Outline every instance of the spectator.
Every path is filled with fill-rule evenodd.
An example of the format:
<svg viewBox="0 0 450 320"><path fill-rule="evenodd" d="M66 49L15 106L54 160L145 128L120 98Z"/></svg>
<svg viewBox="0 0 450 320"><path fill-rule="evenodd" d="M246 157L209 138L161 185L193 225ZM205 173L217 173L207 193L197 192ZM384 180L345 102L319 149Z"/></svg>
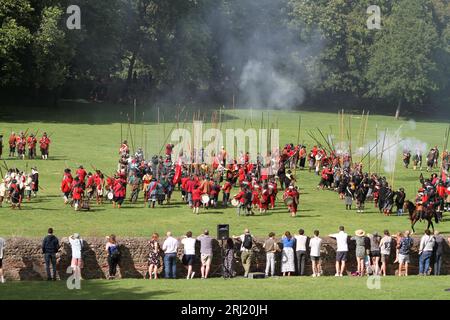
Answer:
<svg viewBox="0 0 450 320"><path fill-rule="evenodd" d="M299 233L299 234L295 236L296 248L297 270L299 276L303 276L306 262L306 248L308 237L304 235L304 230L300 228Z"/></svg>
<svg viewBox="0 0 450 320"><path fill-rule="evenodd" d="M49 227L48 231L48 235L43 239L42 248L43 253L46 267L47 277L48 281L52 280L56 281L56 254L59 249L59 241L57 237L53 235L53 229ZM50 271L50 263L52 265L53 277Z"/></svg>
<svg viewBox="0 0 450 320"><path fill-rule="evenodd" d="M171 278L175 279L176 277L176 262L178 246L178 240L173 237L171 232L169 231L166 233L167 237L163 244L162 249L165 253L164 257L164 261L165 277L167 279Z"/></svg>
<svg viewBox="0 0 450 320"><path fill-rule="evenodd" d="M282 238L283 247L282 254L282 262L281 267L283 275L284 277L287 274L289 277L291 274L291 272L295 272L294 251L293 252L294 243L294 239L288 230L287 230Z"/></svg>
<svg viewBox="0 0 450 320"><path fill-rule="evenodd" d="M72 254L71 266L75 276L75 279L81 279L81 271L83 267L82 250L83 245L83 241L78 233L74 233L73 235L69 236L69 242L71 246Z"/></svg>
<svg viewBox="0 0 450 320"><path fill-rule="evenodd" d="M119 262L120 257L120 253L118 245L116 240L116 236L114 234L110 234L112 235L106 237L107 242L105 248L106 251L108 255L109 276L108 279L110 280L115 279L116 274L117 270L117 266Z"/></svg>
<svg viewBox="0 0 450 320"><path fill-rule="evenodd" d="M187 275L186 279L191 279L194 277L195 273L192 269L193 269L193 265L195 261L195 249L196 239L192 238L192 232L188 231L185 236L181 241L182 245L183 243L184 251L182 261L184 265L187 269Z"/></svg>
<svg viewBox="0 0 450 320"><path fill-rule="evenodd" d="M404 237L402 237L400 241L397 245L399 265L398 276L402 276L403 270L404 267L404 272L405 276L408 276L408 268L410 261L410 250L413 245L413 240L410 236L410 231L408 230L404 232Z"/></svg>
<svg viewBox="0 0 450 320"><path fill-rule="evenodd" d="M394 243L398 245L395 246L396 248L396 254L394 262L395 263L399 262L399 253L398 244L400 243L403 237L404 236L402 232L397 232L392 238Z"/></svg>
<svg viewBox="0 0 450 320"><path fill-rule="evenodd" d="M322 240L319 236L319 231L315 229L314 233L314 237L310 240L309 244L310 250L310 257L311 257L313 277L319 277L322 273L321 265L321 261L320 257Z"/></svg>
<svg viewBox="0 0 450 320"><path fill-rule="evenodd" d="M153 233L150 241L149 242L149 246L150 250L148 258L149 270L148 269L149 274L149 278L151 281L153 274L155 279L158 279L158 270L161 266L161 260L160 262L161 252L161 248L158 241L159 237L159 233Z"/></svg>
<svg viewBox="0 0 450 320"><path fill-rule="evenodd" d="M266 266L265 273L266 277L270 275L273 276L275 275L275 254L278 250L278 246L274 238L276 233L270 232L268 236L269 238L264 241L263 248L265 249L266 255Z"/></svg>
<svg viewBox="0 0 450 320"><path fill-rule="evenodd" d="M232 238L228 238L225 246L224 259L224 265L223 263L224 271L224 278L230 278L234 276L234 243Z"/></svg>
<svg viewBox="0 0 450 320"><path fill-rule="evenodd" d="M435 239L433 235L432 236L430 230L426 229L421 239L419 249L419 275L423 275L424 276L429 274L429 271L430 261L435 243Z"/></svg>
<svg viewBox="0 0 450 320"><path fill-rule="evenodd" d="M5 283L5 280L3 270L3 260L2 262L4 255L5 241L4 239L0 237L0 281L1 283Z"/></svg>
<svg viewBox="0 0 450 320"><path fill-rule="evenodd" d="M373 274L375 275L379 275L380 273L380 264L379 266L381 254L380 251L380 245L381 237L379 236L377 231L376 231L372 234L374 235L369 234L367 235L370 241L370 251L372 259L372 266Z"/></svg>
<svg viewBox="0 0 450 320"><path fill-rule="evenodd" d="M355 231L355 235L350 239L356 242L356 245L355 254L357 262L357 275L360 276L364 276L364 272L365 246L365 231L360 229Z"/></svg>
<svg viewBox="0 0 450 320"><path fill-rule="evenodd" d="M381 268L381 275L386 276L387 263L388 263L391 251L392 242L392 238L388 230L384 230L384 236L381 240L380 243L381 263L382 263Z"/></svg>
<svg viewBox="0 0 450 320"><path fill-rule="evenodd" d="M241 259L244 269L244 277L248 277L251 265L251 261L253 257L253 253L252 251L254 239L249 230L250 229L245 229L243 234L238 237L234 236L232 237L235 239L239 239L241 242Z"/></svg>
<svg viewBox="0 0 450 320"><path fill-rule="evenodd" d="M337 243L336 260L336 272L335 276L340 276L342 277L345 271L345 267L347 258L348 248L348 237L347 233L344 232L344 226L340 226L339 228L339 232L335 234L330 234L329 236L336 239Z"/></svg>
<svg viewBox="0 0 450 320"><path fill-rule="evenodd" d="M213 239L209 236L209 232L206 228L201 236L200 234L200 236L196 239L201 242L200 243L201 263L202 264L201 269L201 275L202 279L204 279L208 278L209 273L213 255L212 247L212 243Z"/></svg>
<svg viewBox="0 0 450 320"><path fill-rule="evenodd" d="M435 243L433 252L434 256L434 266L433 271L435 276L439 276L441 273L442 258L444 247L445 242L444 238L440 235L439 231L436 230L434 233Z"/></svg>

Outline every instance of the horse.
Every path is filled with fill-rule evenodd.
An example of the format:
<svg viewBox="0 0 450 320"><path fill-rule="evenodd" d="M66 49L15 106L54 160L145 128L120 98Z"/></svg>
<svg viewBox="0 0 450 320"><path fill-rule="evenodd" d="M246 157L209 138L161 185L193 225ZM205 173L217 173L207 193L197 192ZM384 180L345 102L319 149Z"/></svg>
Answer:
<svg viewBox="0 0 450 320"><path fill-rule="evenodd" d="M414 233L415 231L414 226L421 218L421 214L419 210L417 210L417 208L416 204L408 200L406 200L403 207L404 211L408 211L409 215L409 218L411 222L411 227L413 231ZM427 229L429 229L431 224L431 226L434 233L434 226L432 221L433 217L436 217L436 211L433 204L433 206L431 206L423 207L424 215L425 215L424 219L428 221L428 224ZM435 223L438 223L437 219Z"/></svg>

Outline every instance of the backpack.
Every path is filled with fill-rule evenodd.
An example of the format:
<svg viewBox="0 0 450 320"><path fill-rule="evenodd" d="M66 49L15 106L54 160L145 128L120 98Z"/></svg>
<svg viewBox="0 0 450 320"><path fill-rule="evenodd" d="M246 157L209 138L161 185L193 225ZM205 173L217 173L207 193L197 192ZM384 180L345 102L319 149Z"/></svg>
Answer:
<svg viewBox="0 0 450 320"><path fill-rule="evenodd" d="M244 248L250 250L252 247L252 236L250 234L246 234L244 238L243 245Z"/></svg>
<svg viewBox="0 0 450 320"><path fill-rule="evenodd" d="M120 254L120 252L117 245L109 247L110 256L114 259L119 258Z"/></svg>

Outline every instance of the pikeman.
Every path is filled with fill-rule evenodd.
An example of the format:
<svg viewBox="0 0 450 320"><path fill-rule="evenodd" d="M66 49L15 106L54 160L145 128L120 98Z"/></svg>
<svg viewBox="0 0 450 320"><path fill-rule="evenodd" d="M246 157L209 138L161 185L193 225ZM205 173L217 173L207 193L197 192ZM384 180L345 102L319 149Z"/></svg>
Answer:
<svg viewBox="0 0 450 320"><path fill-rule="evenodd" d="M48 158L49 152L49 148L51 141L47 135L46 131L45 133L44 131L43 135L39 141L40 147L41 156L43 160L49 159Z"/></svg>
<svg viewBox="0 0 450 320"><path fill-rule="evenodd" d="M83 166L81 165L80 165L76 172L76 176L77 176L83 189L85 188L85 179L87 175L87 173Z"/></svg>
<svg viewBox="0 0 450 320"><path fill-rule="evenodd" d="M104 177L101 171L100 170L96 170L96 172L94 175L94 183L96 187L96 198L97 204L101 204L103 200L103 197Z"/></svg>
<svg viewBox="0 0 450 320"><path fill-rule="evenodd" d="M269 198L269 189L268 184L265 184L262 189L261 194L260 209L260 213L262 214L267 212L270 199Z"/></svg>
<svg viewBox="0 0 450 320"><path fill-rule="evenodd" d="M113 208L117 208L120 209L122 205L126 195L126 188L127 182L123 175L119 175L114 181L113 189L114 197L112 204L113 204Z"/></svg>
<svg viewBox="0 0 450 320"><path fill-rule="evenodd" d="M94 176L90 171L87 175L86 190L88 199L92 199L93 196L96 189L95 182L95 178Z"/></svg>
<svg viewBox="0 0 450 320"><path fill-rule="evenodd" d="M403 163L405 168L409 168L408 167L410 163L411 154L409 150L404 150L403 155Z"/></svg>
<svg viewBox="0 0 450 320"><path fill-rule="evenodd" d="M36 148L37 140L33 133L32 132L28 138L27 137L28 153L28 158L30 159L34 159L36 155Z"/></svg>
<svg viewBox="0 0 450 320"><path fill-rule="evenodd" d="M272 178L268 184L269 192L270 205L271 209L274 209L275 205L275 202L277 194L277 184L273 178Z"/></svg>
<svg viewBox="0 0 450 320"><path fill-rule="evenodd" d="M61 190L63 194L64 202L66 205L69 201L69 199L72 187L73 179L72 175L71 174L71 170L67 168L67 169L64 170L64 175L61 184Z"/></svg>
<svg viewBox="0 0 450 320"><path fill-rule="evenodd" d="M9 157L13 157L15 156L16 148L16 140L17 136L16 136L15 132L12 132L9 138L9 145L10 149L9 153Z"/></svg>
<svg viewBox="0 0 450 320"><path fill-rule="evenodd" d="M16 142L18 154L19 159L25 159L25 158L26 138L24 133L22 131L19 136L16 137Z"/></svg>
<svg viewBox="0 0 450 320"><path fill-rule="evenodd" d="M18 181L14 179L12 181L8 191L9 191L10 199L11 203L11 207L13 210L17 208L20 210L21 208L22 195L21 194L19 185Z"/></svg>
<svg viewBox="0 0 450 320"><path fill-rule="evenodd" d="M165 153L168 160L171 161L171 157L174 146L174 144L167 144L165 148Z"/></svg>
<svg viewBox="0 0 450 320"><path fill-rule="evenodd" d="M232 183L228 180L226 180L224 184L221 189L222 189L223 193L223 199L222 206L224 207L228 207L228 204L230 200L230 194L232 187Z"/></svg>

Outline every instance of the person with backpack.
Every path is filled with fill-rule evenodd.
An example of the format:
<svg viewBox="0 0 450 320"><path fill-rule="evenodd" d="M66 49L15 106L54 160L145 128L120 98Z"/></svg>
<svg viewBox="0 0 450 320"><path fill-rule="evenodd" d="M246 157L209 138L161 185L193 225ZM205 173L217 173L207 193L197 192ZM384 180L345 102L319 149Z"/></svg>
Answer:
<svg viewBox="0 0 450 320"><path fill-rule="evenodd" d="M82 249L83 245L83 241L78 233L74 233L74 234L69 236L69 241L71 248L72 252L71 267L76 279L81 279L81 269L83 268Z"/></svg>
<svg viewBox="0 0 450 320"><path fill-rule="evenodd" d="M106 237L107 242L105 248L106 251L108 255L107 261L108 261L109 270L109 274L108 279L111 280L115 279L116 274L117 270L117 266L119 262L120 258L120 253L118 245L116 240L116 236L114 234L110 234L112 235Z"/></svg>
<svg viewBox="0 0 450 320"><path fill-rule="evenodd" d="M410 236L410 231L408 230L406 231L405 231L404 235L398 243L397 248L399 252L398 257L399 263L398 276L402 276L403 270L404 267L404 275L408 277L408 266L410 262L410 258L409 256L411 247L412 247L414 242L412 238Z"/></svg>
<svg viewBox="0 0 450 320"><path fill-rule="evenodd" d="M48 281L52 280L55 281L56 279L56 254L59 249L59 241L57 237L53 235L53 229L49 227L48 231L48 235L44 239L42 245L42 251L43 251L46 268L47 276ZM50 271L50 263L52 265L53 277Z"/></svg>
<svg viewBox="0 0 450 320"><path fill-rule="evenodd" d="M253 237L250 232L249 229L245 229L243 234L238 237L234 236L232 237L241 241L241 259L244 270L244 277L248 277L251 265L251 261L253 257L252 246L253 248L253 241L254 243Z"/></svg>

